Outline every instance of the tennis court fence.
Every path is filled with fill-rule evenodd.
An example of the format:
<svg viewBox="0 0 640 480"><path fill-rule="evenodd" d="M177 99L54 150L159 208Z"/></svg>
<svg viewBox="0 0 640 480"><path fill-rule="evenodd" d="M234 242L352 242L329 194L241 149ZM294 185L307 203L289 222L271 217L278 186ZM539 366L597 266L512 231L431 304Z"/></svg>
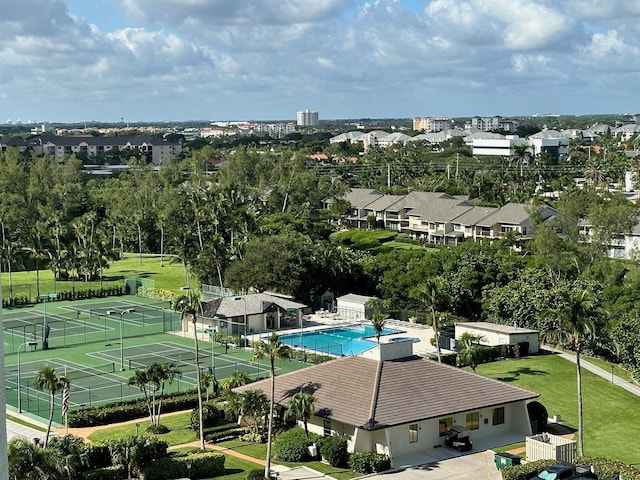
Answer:
<svg viewBox="0 0 640 480"><path fill-rule="evenodd" d="M5 353L16 353L25 342L36 342L41 345L46 336L50 348L71 346L103 341L115 341L124 338L133 338L152 334L174 332L182 329L179 313L165 308L161 309L142 306L125 315L121 315L122 310L105 308L84 310L80 308L63 314L49 314L45 316L35 312L12 318L5 313L3 328L5 347Z"/></svg>

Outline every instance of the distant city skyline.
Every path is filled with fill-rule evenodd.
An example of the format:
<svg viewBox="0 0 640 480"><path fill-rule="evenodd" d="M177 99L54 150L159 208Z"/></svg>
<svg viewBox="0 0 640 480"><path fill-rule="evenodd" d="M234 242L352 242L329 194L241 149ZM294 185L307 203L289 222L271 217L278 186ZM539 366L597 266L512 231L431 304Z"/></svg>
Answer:
<svg viewBox="0 0 640 480"><path fill-rule="evenodd" d="M640 106L636 93L640 78L640 2L624 0L311 0L241 0L235 1L179 0L0 0L0 122L123 122L233 120L296 120L297 112L307 109L320 112L322 119L361 118L459 117L500 115L571 114L638 113Z"/></svg>

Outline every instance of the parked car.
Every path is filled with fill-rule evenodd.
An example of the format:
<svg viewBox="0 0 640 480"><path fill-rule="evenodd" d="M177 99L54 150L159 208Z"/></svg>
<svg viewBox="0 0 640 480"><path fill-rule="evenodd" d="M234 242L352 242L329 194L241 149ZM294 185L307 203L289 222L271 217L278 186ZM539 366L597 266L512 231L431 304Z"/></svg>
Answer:
<svg viewBox="0 0 640 480"><path fill-rule="evenodd" d="M581 467L568 465L553 465L543 470L535 477L531 480L574 480L595 479L599 478L594 473L587 469Z"/></svg>
<svg viewBox="0 0 640 480"><path fill-rule="evenodd" d="M470 432L463 427L454 425L447 431L444 442L445 446L449 447L454 448L460 451L468 451L472 449L472 441L470 436Z"/></svg>

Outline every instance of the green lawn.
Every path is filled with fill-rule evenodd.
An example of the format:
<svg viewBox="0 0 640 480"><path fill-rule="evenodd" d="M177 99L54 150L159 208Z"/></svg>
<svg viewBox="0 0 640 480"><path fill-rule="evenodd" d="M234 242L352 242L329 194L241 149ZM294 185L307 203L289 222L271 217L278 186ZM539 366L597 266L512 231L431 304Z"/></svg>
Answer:
<svg viewBox="0 0 640 480"><path fill-rule="evenodd" d="M56 292L71 291L73 286L77 290L98 289L102 286L122 286L125 277L140 277L146 279L153 280L156 288L166 289L178 293L180 292L180 287L185 285L184 274L182 264L173 257L165 256L162 267L159 255L142 255L141 261L137 254L127 252L124 259L112 262L104 272L103 283L98 280L86 283L82 281L71 282L67 281L54 281L52 270L43 270L39 271L40 281L40 294ZM35 301L37 294L37 278L35 270L24 272L15 272L11 274L11 288L8 273L2 272L3 298L8 299L12 288L14 297L28 297Z"/></svg>
<svg viewBox="0 0 640 480"><path fill-rule="evenodd" d="M640 433L640 411L638 398L620 387L611 384L609 380L601 378L583 369L584 439L585 455L610 458L628 463L640 463L640 452L629 443L629 439L637 437ZM540 393L539 401L545 406L550 416L561 415L564 425L577 429L577 401L576 368L574 364L556 355L541 355L518 360L508 360L480 365L477 369L477 373L523 388Z"/></svg>
<svg viewBox="0 0 640 480"><path fill-rule="evenodd" d="M155 436L165 440L171 446L189 443L198 439L198 434L190 428L190 412L182 412L179 414L161 416L161 424L169 428L169 432L165 434ZM131 424L121 425L99 430L90 435L89 440L97 442L121 438L134 435L136 434L136 426L134 422ZM143 434L150 424L150 419L138 421L139 427L139 433Z"/></svg>

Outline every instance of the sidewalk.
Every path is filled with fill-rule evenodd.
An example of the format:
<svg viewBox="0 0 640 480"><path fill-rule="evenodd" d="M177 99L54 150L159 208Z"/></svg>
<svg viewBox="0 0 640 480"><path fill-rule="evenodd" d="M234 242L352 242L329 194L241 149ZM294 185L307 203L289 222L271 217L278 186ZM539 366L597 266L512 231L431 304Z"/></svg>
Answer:
<svg viewBox="0 0 640 480"><path fill-rule="evenodd" d="M640 386L625 380L615 375L610 371L605 370L591 363L583 358L581 358L581 367L603 378L612 382L613 384L621 387L633 394L640 397ZM562 352L545 345L540 348L553 354L558 355L567 360L575 364L576 363L575 354L571 354Z"/></svg>

